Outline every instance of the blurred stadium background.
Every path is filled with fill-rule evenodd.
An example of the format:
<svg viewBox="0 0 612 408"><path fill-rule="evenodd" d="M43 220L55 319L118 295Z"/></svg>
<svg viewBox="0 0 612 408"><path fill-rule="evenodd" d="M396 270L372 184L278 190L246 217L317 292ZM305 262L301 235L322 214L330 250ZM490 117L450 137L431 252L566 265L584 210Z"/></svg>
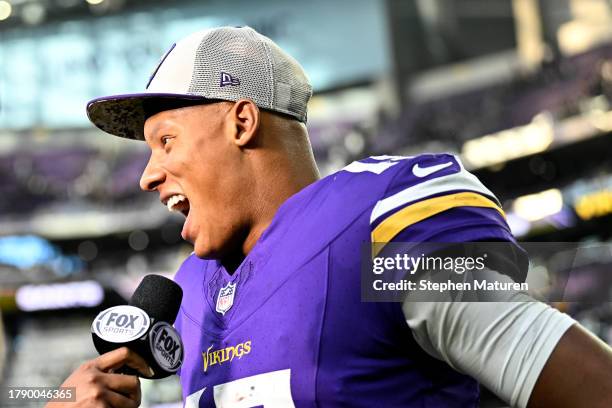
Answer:
<svg viewBox="0 0 612 408"><path fill-rule="evenodd" d="M137 182L148 157L144 144L105 136L88 124L84 110L86 101L96 96L142 90L156 61L172 43L192 31L219 25L249 25L272 38L303 64L315 88L308 125L317 159L325 175L362 156L377 154L411 155L421 152L452 151L501 198L514 233L523 241L568 241L610 244L612 225L612 1L605 0L291 0L0 0L0 307L5 334L5 361L1 384L21 386L56 386L81 362L96 355L89 333L90 322L100 309L125 301L145 273L172 275L191 248L180 240L181 220L160 205L156 195L141 193ZM607 342L612 342L612 309L608 303L585 302L557 304ZM144 383L143 407L180 406L180 391L176 379ZM612 253L598 250L580 260L585 269L610 272ZM537 268L549 267L544 259Z"/></svg>

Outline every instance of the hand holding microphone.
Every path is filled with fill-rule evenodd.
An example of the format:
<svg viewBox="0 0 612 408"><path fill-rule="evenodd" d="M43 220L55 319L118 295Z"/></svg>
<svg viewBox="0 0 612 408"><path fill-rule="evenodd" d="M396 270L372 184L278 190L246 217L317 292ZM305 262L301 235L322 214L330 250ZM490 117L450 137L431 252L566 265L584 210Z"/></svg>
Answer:
<svg viewBox="0 0 612 408"><path fill-rule="evenodd" d="M141 373L141 377L148 377L151 369L143 359L134 352L124 346L82 364L62 383L61 387L69 388L73 387L75 391L76 402L49 402L44 408L89 408L96 407L135 408L140 406L141 398L140 381L137 376L112 373L114 369L123 366L129 366Z"/></svg>
<svg viewBox="0 0 612 408"><path fill-rule="evenodd" d="M176 372L182 363L183 355L182 341L171 325L176 318L182 297L182 290L175 282L158 275L147 275L136 290L128 305L112 307L101 312L92 323L92 335L96 348L102 355L95 359L85 362L64 381L61 387L76 387L76 402L48 403L47 408L111 407L116 408L134 408L140 405L141 397L139 376L145 378L164 378Z"/></svg>

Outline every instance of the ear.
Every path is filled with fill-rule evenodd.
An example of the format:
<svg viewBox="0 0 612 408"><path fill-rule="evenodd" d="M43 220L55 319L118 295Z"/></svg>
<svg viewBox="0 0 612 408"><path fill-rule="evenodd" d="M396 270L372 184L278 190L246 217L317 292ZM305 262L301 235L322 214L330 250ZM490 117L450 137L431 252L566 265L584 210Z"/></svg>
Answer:
<svg viewBox="0 0 612 408"><path fill-rule="evenodd" d="M234 143L238 146L244 147L252 142L258 130L260 122L260 113L259 109L251 99L239 99L234 105L230 112L230 116L232 117L235 127Z"/></svg>

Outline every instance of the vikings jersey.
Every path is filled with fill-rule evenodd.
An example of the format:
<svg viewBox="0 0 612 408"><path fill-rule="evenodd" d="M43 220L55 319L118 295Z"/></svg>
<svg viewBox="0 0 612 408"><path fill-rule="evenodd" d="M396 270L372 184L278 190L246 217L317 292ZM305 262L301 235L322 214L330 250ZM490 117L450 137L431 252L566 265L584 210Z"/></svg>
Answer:
<svg viewBox="0 0 612 408"><path fill-rule="evenodd" d="M194 254L184 262L175 278L184 290L183 302L176 322L185 346L184 362L180 374L185 405L189 407L477 407L479 395L476 381L426 353L416 342L403 314L401 303L362 302L360 296L360 251L365 242L453 242L499 240L513 242L504 214L492 193L464 169L456 157L448 154L428 154L414 157L380 156L354 162L338 172L316 182L291 197L280 207L270 225L236 271L230 275L218 261L198 259Z"/></svg>

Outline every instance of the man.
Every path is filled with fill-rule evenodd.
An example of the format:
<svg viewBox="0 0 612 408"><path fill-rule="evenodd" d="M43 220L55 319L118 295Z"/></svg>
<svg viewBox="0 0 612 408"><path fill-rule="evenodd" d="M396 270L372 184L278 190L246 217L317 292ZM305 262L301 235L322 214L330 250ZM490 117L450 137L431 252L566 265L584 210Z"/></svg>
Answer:
<svg viewBox="0 0 612 408"><path fill-rule="evenodd" d="M494 196L451 155L423 155L411 158L391 156L373 157L353 163L333 175L319 180L305 125L311 88L300 65L268 39L249 28L221 28L195 33L173 46L160 62L143 94L103 97L88 103L88 115L94 124L109 134L146 141L152 154L140 181L142 189L158 193L163 205L186 216L181 236L194 244L194 252L175 275L185 294L176 324L185 344L185 360L180 372L186 406L249 407L335 406L364 407L477 407L479 381L513 406L548 407L605 407L612 399L612 355L609 348L567 317L541 303L521 301L500 303L418 302L362 302L360 296L360 256L363 243L497 241L516 245ZM137 406L140 396L136 377L113 374L112 369L125 363L146 372L145 362L124 348L83 364L63 385L75 385L83 406ZM526 300L519 293L513 300Z"/></svg>

